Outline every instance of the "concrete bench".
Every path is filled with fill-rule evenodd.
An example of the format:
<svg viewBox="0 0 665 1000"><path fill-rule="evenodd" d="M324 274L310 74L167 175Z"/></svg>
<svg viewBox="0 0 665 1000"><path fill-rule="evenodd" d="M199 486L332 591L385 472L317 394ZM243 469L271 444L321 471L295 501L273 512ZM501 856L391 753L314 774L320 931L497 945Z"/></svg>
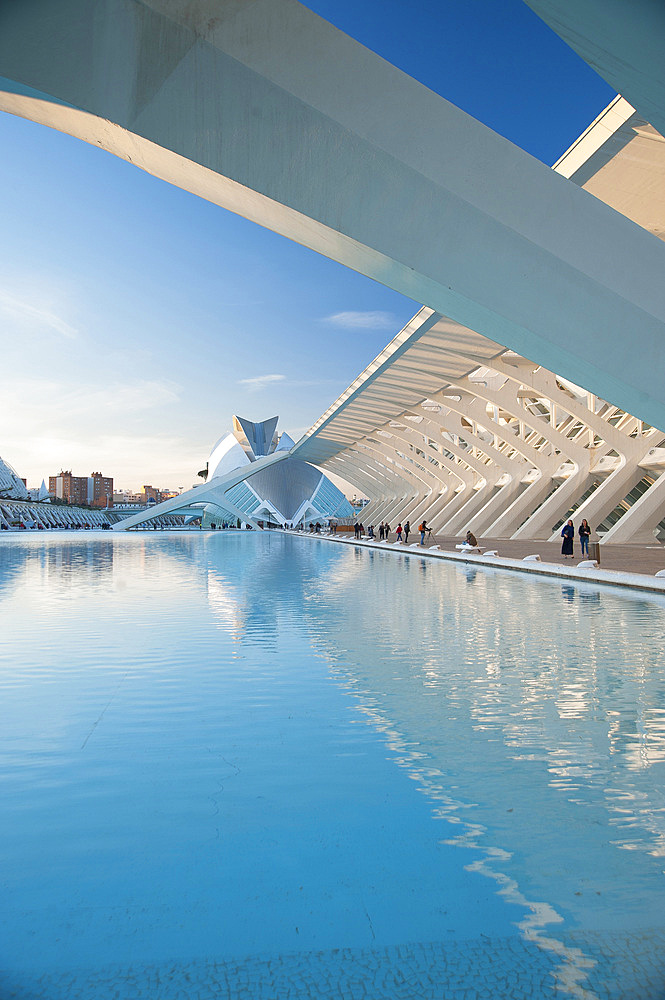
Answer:
<svg viewBox="0 0 665 1000"><path fill-rule="evenodd" d="M485 551L485 547L477 545L473 546L465 542L462 543L456 544L455 548L460 551L464 553L474 553L481 554Z"/></svg>

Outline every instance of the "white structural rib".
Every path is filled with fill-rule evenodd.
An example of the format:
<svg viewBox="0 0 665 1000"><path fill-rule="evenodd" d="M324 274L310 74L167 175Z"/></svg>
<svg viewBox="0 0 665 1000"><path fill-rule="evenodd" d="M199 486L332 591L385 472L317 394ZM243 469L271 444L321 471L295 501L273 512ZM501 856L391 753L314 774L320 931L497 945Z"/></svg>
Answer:
<svg viewBox="0 0 665 1000"><path fill-rule="evenodd" d="M634 490L650 478L655 483L665 462L665 434L534 363L423 309L292 449L293 453L349 480L373 500L362 519L427 518L433 528L449 534L469 529L489 537L548 538L563 515L573 508L596 527ZM655 503L640 502L641 520L633 513L613 527L607 537L615 541L651 537L664 512Z"/></svg>
<svg viewBox="0 0 665 1000"><path fill-rule="evenodd" d="M440 390L444 382L460 379L504 352L504 348L424 306L319 419L297 444L292 452L305 460L320 464L372 431L386 420L393 419L411 406L416 406L427 396Z"/></svg>

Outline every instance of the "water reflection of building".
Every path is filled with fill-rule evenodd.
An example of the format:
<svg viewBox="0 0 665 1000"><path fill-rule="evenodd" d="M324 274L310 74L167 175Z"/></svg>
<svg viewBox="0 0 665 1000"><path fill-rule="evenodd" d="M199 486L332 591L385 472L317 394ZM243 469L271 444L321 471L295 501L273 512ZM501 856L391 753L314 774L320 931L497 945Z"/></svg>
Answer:
<svg viewBox="0 0 665 1000"><path fill-rule="evenodd" d="M350 554L335 565L321 586L326 598L305 605L313 642L328 657L333 674L356 694L359 711L383 734L398 763L406 768L432 802L433 815L453 821L456 836L449 842L487 850L488 864L500 867L500 879L527 886L560 914L574 914L582 926L605 926L616 908L637 925L646 918L640 911L640 884L658 892L665 846L665 805L657 768L665 759L665 668L653 655L662 627L662 601L638 600L583 586L562 595L559 584L533 585L532 581L478 568L472 582L449 565L435 563L420 573L420 558L385 553L369 561ZM331 616L345 622L343 631L329 628ZM627 903L625 886L636 886ZM580 892L580 886L592 886L595 893ZM574 846L580 840L586 845L580 854Z"/></svg>
<svg viewBox="0 0 665 1000"><path fill-rule="evenodd" d="M303 601L303 593L317 576L318 566L314 553L308 545L291 547L292 539L280 533L251 534L230 532L223 535L209 536L205 552L207 567L207 589L208 603L214 619L219 626L233 632L237 638L266 646L274 643L278 634L278 619L291 616ZM243 581L242 588L230 582L237 577ZM284 558L289 560L289 574L284 573Z"/></svg>
<svg viewBox="0 0 665 1000"><path fill-rule="evenodd" d="M23 533L10 545L0 545L0 590L22 576L28 584L37 579L44 580L55 587L78 586L88 590L107 586L113 570L114 558L114 548L112 539L101 536L90 536L86 535L65 541L56 535L40 534L38 544L33 544L34 536Z"/></svg>

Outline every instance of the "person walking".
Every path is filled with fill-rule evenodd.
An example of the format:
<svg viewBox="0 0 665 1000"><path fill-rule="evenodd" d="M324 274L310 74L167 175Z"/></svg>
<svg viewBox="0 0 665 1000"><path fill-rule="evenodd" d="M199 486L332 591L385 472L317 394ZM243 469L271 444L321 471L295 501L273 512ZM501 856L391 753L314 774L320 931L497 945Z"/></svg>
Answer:
<svg viewBox="0 0 665 1000"><path fill-rule="evenodd" d="M587 559L589 555L589 540L591 532L591 529L586 518L584 518L581 523L578 530L582 556L583 558L586 552Z"/></svg>
<svg viewBox="0 0 665 1000"><path fill-rule="evenodd" d="M573 544L574 540L574 528L572 520L568 520L566 524L562 527L561 536L563 539L561 552L564 558L574 558Z"/></svg>
<svg viewBox="0 0 665 1000"><path fill-rule="evenodd" d="M410 522L411 521L407 520L404 525L404 540L405 544L407 544L410 531Z"/></svg>
<svg viewBox="0 0 665 1000"><path fill-rule="evenodd" d="M389 524L386 522L384 526L385 540L388 541L389 539L389 534L391 529Z"/></svg>
<svg viewBox="0 0 665 1000"><path fill-rule="evenodd" d="M403 529L401 523L402 522L399 522L396 530L397 542L401 542L402 540L402 533Z"/></svg>
<svg viewBox="0 0 665 1000"><path fill-rule="evenodd" d="M356 521L354 524L354 535L357 540L359 537L359 523Z"/></svg>
<svg viewBox="0 0 665 1000"><path fill-rule="evenodd" d="M383 520L380 524L379 529L379 540L383 542L385 535L385 529Z"/></svg>

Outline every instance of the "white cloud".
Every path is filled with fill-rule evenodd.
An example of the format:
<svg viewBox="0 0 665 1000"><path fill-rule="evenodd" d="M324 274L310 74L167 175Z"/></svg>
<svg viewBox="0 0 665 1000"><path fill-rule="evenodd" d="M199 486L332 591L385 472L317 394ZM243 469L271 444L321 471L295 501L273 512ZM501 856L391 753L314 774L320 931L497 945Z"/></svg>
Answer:
<svg viewBox="0 0 665 1000"><path fill-rule="evenodd" d="M339 386L339 381L335 379L311 379L309 380L289 380L288 385L291 387L304 387L327 386Z"/></svg>
<svg viewBox="0 0 665 1000"><path fill-rule="evenodd" d="M323 318L322 322L347 329L386 330L394 329L398 322L392 313L384 311L343 311Z"/></svg>
<svg viewBox="0 0 665 1000"><path fill-rule="evenodd" d="M247 386L250 390L255 391L261 390L272 384L285 381L286 376L282 374L268 374L266 375L258 376L242 379L238 381L239 385Z"/></svg>
<svg viewBox="0 0 665 1000"><path fill-rule="evenodd" d="M30 328L41 331L45 328L55 332L68 339L75 339L78 335L78 331L66 321L49 309L39 305L30 303L9 293L5 290L0 289L0 311L11 320L18 323L24 328Z"/></svg>

